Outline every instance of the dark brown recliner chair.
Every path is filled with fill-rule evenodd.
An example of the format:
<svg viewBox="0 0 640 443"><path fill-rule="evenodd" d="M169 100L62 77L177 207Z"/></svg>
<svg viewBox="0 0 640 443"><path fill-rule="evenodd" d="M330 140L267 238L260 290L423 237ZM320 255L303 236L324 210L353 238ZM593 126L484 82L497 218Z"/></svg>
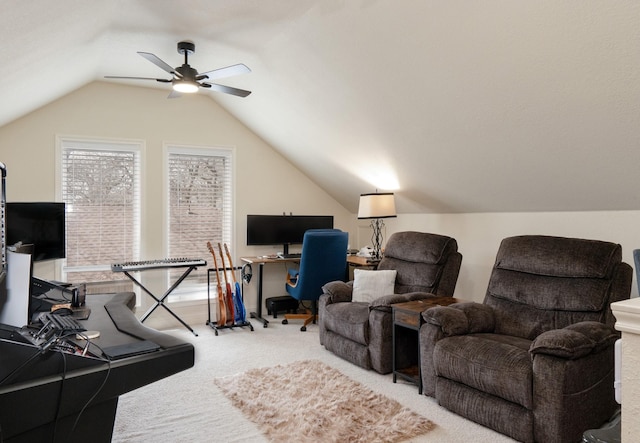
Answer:
<svg viewBox="0 0 640 443"><path fill-rule="evenodd" d="M614 396L614 343L617 338L610 303L631 297L632 268L621 260L621 246L613 243L589 240L541 236L518 236L504 239L500 246L483 303L462 303L428 309L422 315L425 322L420 331L422 381L425 394L435 396L439 404L460 415L520 441L552 443L578 442L585 430L598 427L612 415L616 407Z"/></svg>
<svg viewBox="0 0 640 443"><path fill-rule="evenodd" d="M388 240L384 255L377 268L379 270L397 270L394 293L383 296L370 303L352 301L353 281L347 283L338 281L329 283L323 287L324 292L319 301L319 318L320 342L327 349L341 357L359 366L385 374L392 371L392 319L391 304L434 296L453 296L463 256L457 250L457 243L455 239L445 236L427 233L413 232L399 232L392 235Z"/></svg>

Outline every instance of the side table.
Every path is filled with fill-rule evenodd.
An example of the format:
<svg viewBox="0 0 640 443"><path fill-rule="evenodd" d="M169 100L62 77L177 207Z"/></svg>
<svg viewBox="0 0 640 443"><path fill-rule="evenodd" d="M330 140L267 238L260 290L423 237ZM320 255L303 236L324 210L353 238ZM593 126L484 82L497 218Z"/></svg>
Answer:
<svg viewBox="0 0 640 443"><path fill-rule="evenodd" d="M356 268L360 269L375 270L379 264L380 260L371 259L371 258L357 256L355 255L347 255L348 273L348 280L354 280L354 272L353 272Z"/></svg>
<svg viewBox="0 0 640 443"><path fill-rule="evenodd" d="M420 355L419 330L423 322L421 313L427 309L437 306L447 306L454 303L467 301L451 297L435 296L431 298L399 303L391 305L393 318L392 342L393 346L393 382L396 383L398 376L408 381L418 385L419 394L422 394L422 383L420 367Z"/></svg>

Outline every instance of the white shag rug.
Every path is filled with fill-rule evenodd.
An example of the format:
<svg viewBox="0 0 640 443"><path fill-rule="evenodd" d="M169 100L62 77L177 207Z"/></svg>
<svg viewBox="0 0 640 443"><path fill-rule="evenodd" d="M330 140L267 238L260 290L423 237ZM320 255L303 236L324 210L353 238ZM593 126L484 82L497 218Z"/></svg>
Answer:
<svg viewBox="0 0 640 443"><path fill-rule="evenodd" d="M428 432L435 426L430 420L404 407L398 402L373 391L318 360L305 360L267 368L255 368L239 374L215 378L214 383L246 417L256 423L270 441L319 442L399 442Z"/></svg>

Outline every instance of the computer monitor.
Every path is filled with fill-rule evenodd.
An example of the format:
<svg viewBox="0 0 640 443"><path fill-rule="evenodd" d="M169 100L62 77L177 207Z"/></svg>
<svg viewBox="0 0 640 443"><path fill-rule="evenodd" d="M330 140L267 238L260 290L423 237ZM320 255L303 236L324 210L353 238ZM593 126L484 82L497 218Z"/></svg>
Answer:
<svg viewBox="0 0 640 443"><path fill-rule="evenodd" d="M312 229L333 229L333 216L311 215L247 215L247 245L283 245L283 253L288 254L288 245L295 244L302 244L305 231Z"/></svg>
<svg viewBox="0 0 640 443"><path fill-rule="evenodd" d="M6 243L8 247L18 244L32 244L34 248L33 253L33 261L39 261L65 258L66 254L65 215L65 203L57 202L7 202L5 208L6 230Z"/></svg>

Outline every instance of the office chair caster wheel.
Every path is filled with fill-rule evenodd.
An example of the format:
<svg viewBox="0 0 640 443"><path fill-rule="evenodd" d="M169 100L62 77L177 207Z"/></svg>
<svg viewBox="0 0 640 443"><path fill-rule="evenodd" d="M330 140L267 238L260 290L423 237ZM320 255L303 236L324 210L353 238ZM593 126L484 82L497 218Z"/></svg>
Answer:
<svg viewBox="0 0 640 443"><path fill-rule="evenodd" d="M287 323L288 325L288 321L287 319L283 319L282 322L282 324L286 325Z"/></svg>
<svg viewBox="0 0 640 443"><path fill-rule="evenodd" d="M300 329L300 331L305 332L307 330L306 326L302 326Z"/></svg>

